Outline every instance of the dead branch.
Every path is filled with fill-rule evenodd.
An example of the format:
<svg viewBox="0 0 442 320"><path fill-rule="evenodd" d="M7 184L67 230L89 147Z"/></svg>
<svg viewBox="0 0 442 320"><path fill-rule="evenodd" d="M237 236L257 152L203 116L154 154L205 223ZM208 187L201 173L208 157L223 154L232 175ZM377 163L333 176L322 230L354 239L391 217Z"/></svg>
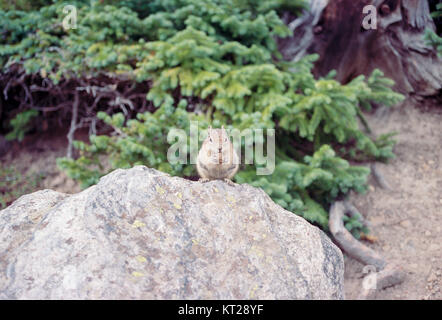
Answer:
<svg viewBox="0 0 442 320"><path fill-rule="evenodd" d="M74 100L72 110L72 115L70 129L67 136L68 140L67 157L68 158L72 158L72 152L74 136L75 131L77 128L78 109L79 101L79 95L78 91L76 91L74 96Z"/></svg>
<svg viewBox="0 0 442 320"><path fill-rule="evenodd" d="M385 260L376 252L370 248L367 247L353 237L349 231L344 226L343 221L343 217L346 211L344 203L340 201L337 201L330 207L329 227L332 234L339 246L350 256L366 265L371 265L375 266L377 270L382 270L386 264Z"/></svg>
<svg viewBox="0 0 442 320"><path fill-rule="evenodd" d="M372 163L371 166L371 172L372 172L375 179L380 187L387 190L392 190L392 189L389 184L386 180L382 173L380 172L376 164L377 163Z"/></svg>
<svg viewBox="0 0 442 320"><path fill-rule="evenodd" d="M370 274L365 277L362 290L359 299L365 299L369 298L374 294L373 290L381 290L389 286L393 286L402 282L405 276L401 269L391 263L387 263L383 257L375 251L364 245L352 236L350 232L344 227L343 221L343 217L345 213L355 214L355 210L360 215L355 207L340 201L333 203L330 209L329 227L333 237L340 248L353 258L367 266L373 266L374 274ZM374 281L374 285L366 286L365 282Z"/></svg>
<svg viewBox="0 0 442 320"><path fill-rule="evenodd" d="M50 78L44 78L39 74L26 74L22 66L17 63L0 72L0 82L1 94L0 98L2 122L6 123L18 113L31 109L41 111L40 116L44 118L46 124L63 127L68 123L70 130L68 140L72 138L76 128L92 126L89 131L95 134L101 130L103 124L96 116L99 110L111 115L122 110L127 118L133 118L135 113L148 111L155 112L156 108L150 101L146 100L146 94L152 85L149 80L142 83L136 83L129 78L116 76L109 77L104 74L100 74L93 77L78 77L62 78L56 85ZM73 99L77 91L79 98L79 105L76 113L77 119L73 120ZM40 122L35 122L38 127ZM75 128L71 125L75 123ZM67 151L73 149L69 147Z"/></svg>

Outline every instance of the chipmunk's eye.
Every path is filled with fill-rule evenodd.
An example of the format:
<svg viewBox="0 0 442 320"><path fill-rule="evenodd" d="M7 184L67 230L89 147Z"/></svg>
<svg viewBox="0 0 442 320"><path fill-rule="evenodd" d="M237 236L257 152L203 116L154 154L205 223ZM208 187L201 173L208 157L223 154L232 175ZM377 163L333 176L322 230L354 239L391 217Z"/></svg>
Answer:
<svg viewBox="0 0 442 320"><path fill-rule="evenodd" d="M208 141L213 142L211 138L208 139L210 140Z"/></svg>

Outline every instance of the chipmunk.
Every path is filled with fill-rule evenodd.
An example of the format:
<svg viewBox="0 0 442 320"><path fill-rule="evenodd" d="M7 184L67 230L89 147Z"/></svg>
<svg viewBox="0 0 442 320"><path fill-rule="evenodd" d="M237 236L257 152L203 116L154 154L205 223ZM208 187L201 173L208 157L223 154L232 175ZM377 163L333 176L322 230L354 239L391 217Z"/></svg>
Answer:
<svg viewBox="0 0 442 320"><path fill-rule="evenodd" d="M203 143L197 157L196 168L201 178L200 182L206 182L210 180L221 179L231 185L235 184L231 180L237 172L239 168L239 159L237 154L235 151L227 133L223 125L221 129L214 129L210 126L208 130L208 136L203 142Z"/></svg>

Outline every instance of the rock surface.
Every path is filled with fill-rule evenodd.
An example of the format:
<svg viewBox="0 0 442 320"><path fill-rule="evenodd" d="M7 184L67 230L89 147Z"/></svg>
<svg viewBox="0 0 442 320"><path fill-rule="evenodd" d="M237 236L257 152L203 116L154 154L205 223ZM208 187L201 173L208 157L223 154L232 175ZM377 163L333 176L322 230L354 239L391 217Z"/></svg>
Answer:
<svg viewBox="0 0 442 320"><path fill-rule="evenodd" d="M49 190L39 191L22 197L0 213L0 299L339 299L343 298L343 255L324 233L298 216L283 209L272 201L262 190L246 185L231 186L221 181L214 181L203 184L169 176L158 171L141 166L126 170L118 169L102 178L98 184L74 195L68 195Z"/></svg>

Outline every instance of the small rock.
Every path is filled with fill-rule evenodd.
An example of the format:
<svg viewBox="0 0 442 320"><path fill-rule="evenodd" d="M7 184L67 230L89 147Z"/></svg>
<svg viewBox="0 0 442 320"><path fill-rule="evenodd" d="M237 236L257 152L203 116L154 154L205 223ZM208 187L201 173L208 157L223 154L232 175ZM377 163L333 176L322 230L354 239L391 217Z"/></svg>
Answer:
<svg viewBox="0 0 442 320"><path fill-rule="evenodd" d="M410 267L413 269L418 269L418 264L414 263L413 263L409 265L411 266Z"/></svg>
<svg viewBox="0 0 442 320"><path fill-rule="evenodd" d="M372 225L375 226L383 225L385 223L385 219L384 216L373 216L375 217L371 217L370 220L369 220Z"/></svg>
<svg viewBox="0 0 442 320"><path fill-rule="evenodd" d="M432 273L427 280L427 282L429 282L428 286L429 286L433 287L431 283L432 282L438 279L437 278L437 277L435 273Z"/></svg>
<svg viewBox="0 0 442 320"><path fill-rule="evenodd" d="M50 188L56 188L64 183L65 179L62 174L58 174L53 178L49 187Z"/></svg>
<svg viewBox="0 0 442 320"><path fill-rule="evenodd" d="M431 232L427 230L426 232L425 230L425 236L427 236L427 237L431 236Z"/></svg>
<svg viewBox="0 0 442 320"><path fill-rule="evenodd" d="M410 228L412 225L410 221L411 220L404 220L400 222L400 225L404 228Z"/></svg>
<svg viewBox="0 0 442 320"><path fill-rule="evenodd" d="M368 188L370 191L370 192L374 192L375 190L375 188L371 185L369 185Z"/></svg>
<svg viewBox="0 0 442 320"><path fill-rule="evenodd" d="M414 242L410 239L411 240L406 241L407 249L410 250L415 251L415 246Z"/></svg>

